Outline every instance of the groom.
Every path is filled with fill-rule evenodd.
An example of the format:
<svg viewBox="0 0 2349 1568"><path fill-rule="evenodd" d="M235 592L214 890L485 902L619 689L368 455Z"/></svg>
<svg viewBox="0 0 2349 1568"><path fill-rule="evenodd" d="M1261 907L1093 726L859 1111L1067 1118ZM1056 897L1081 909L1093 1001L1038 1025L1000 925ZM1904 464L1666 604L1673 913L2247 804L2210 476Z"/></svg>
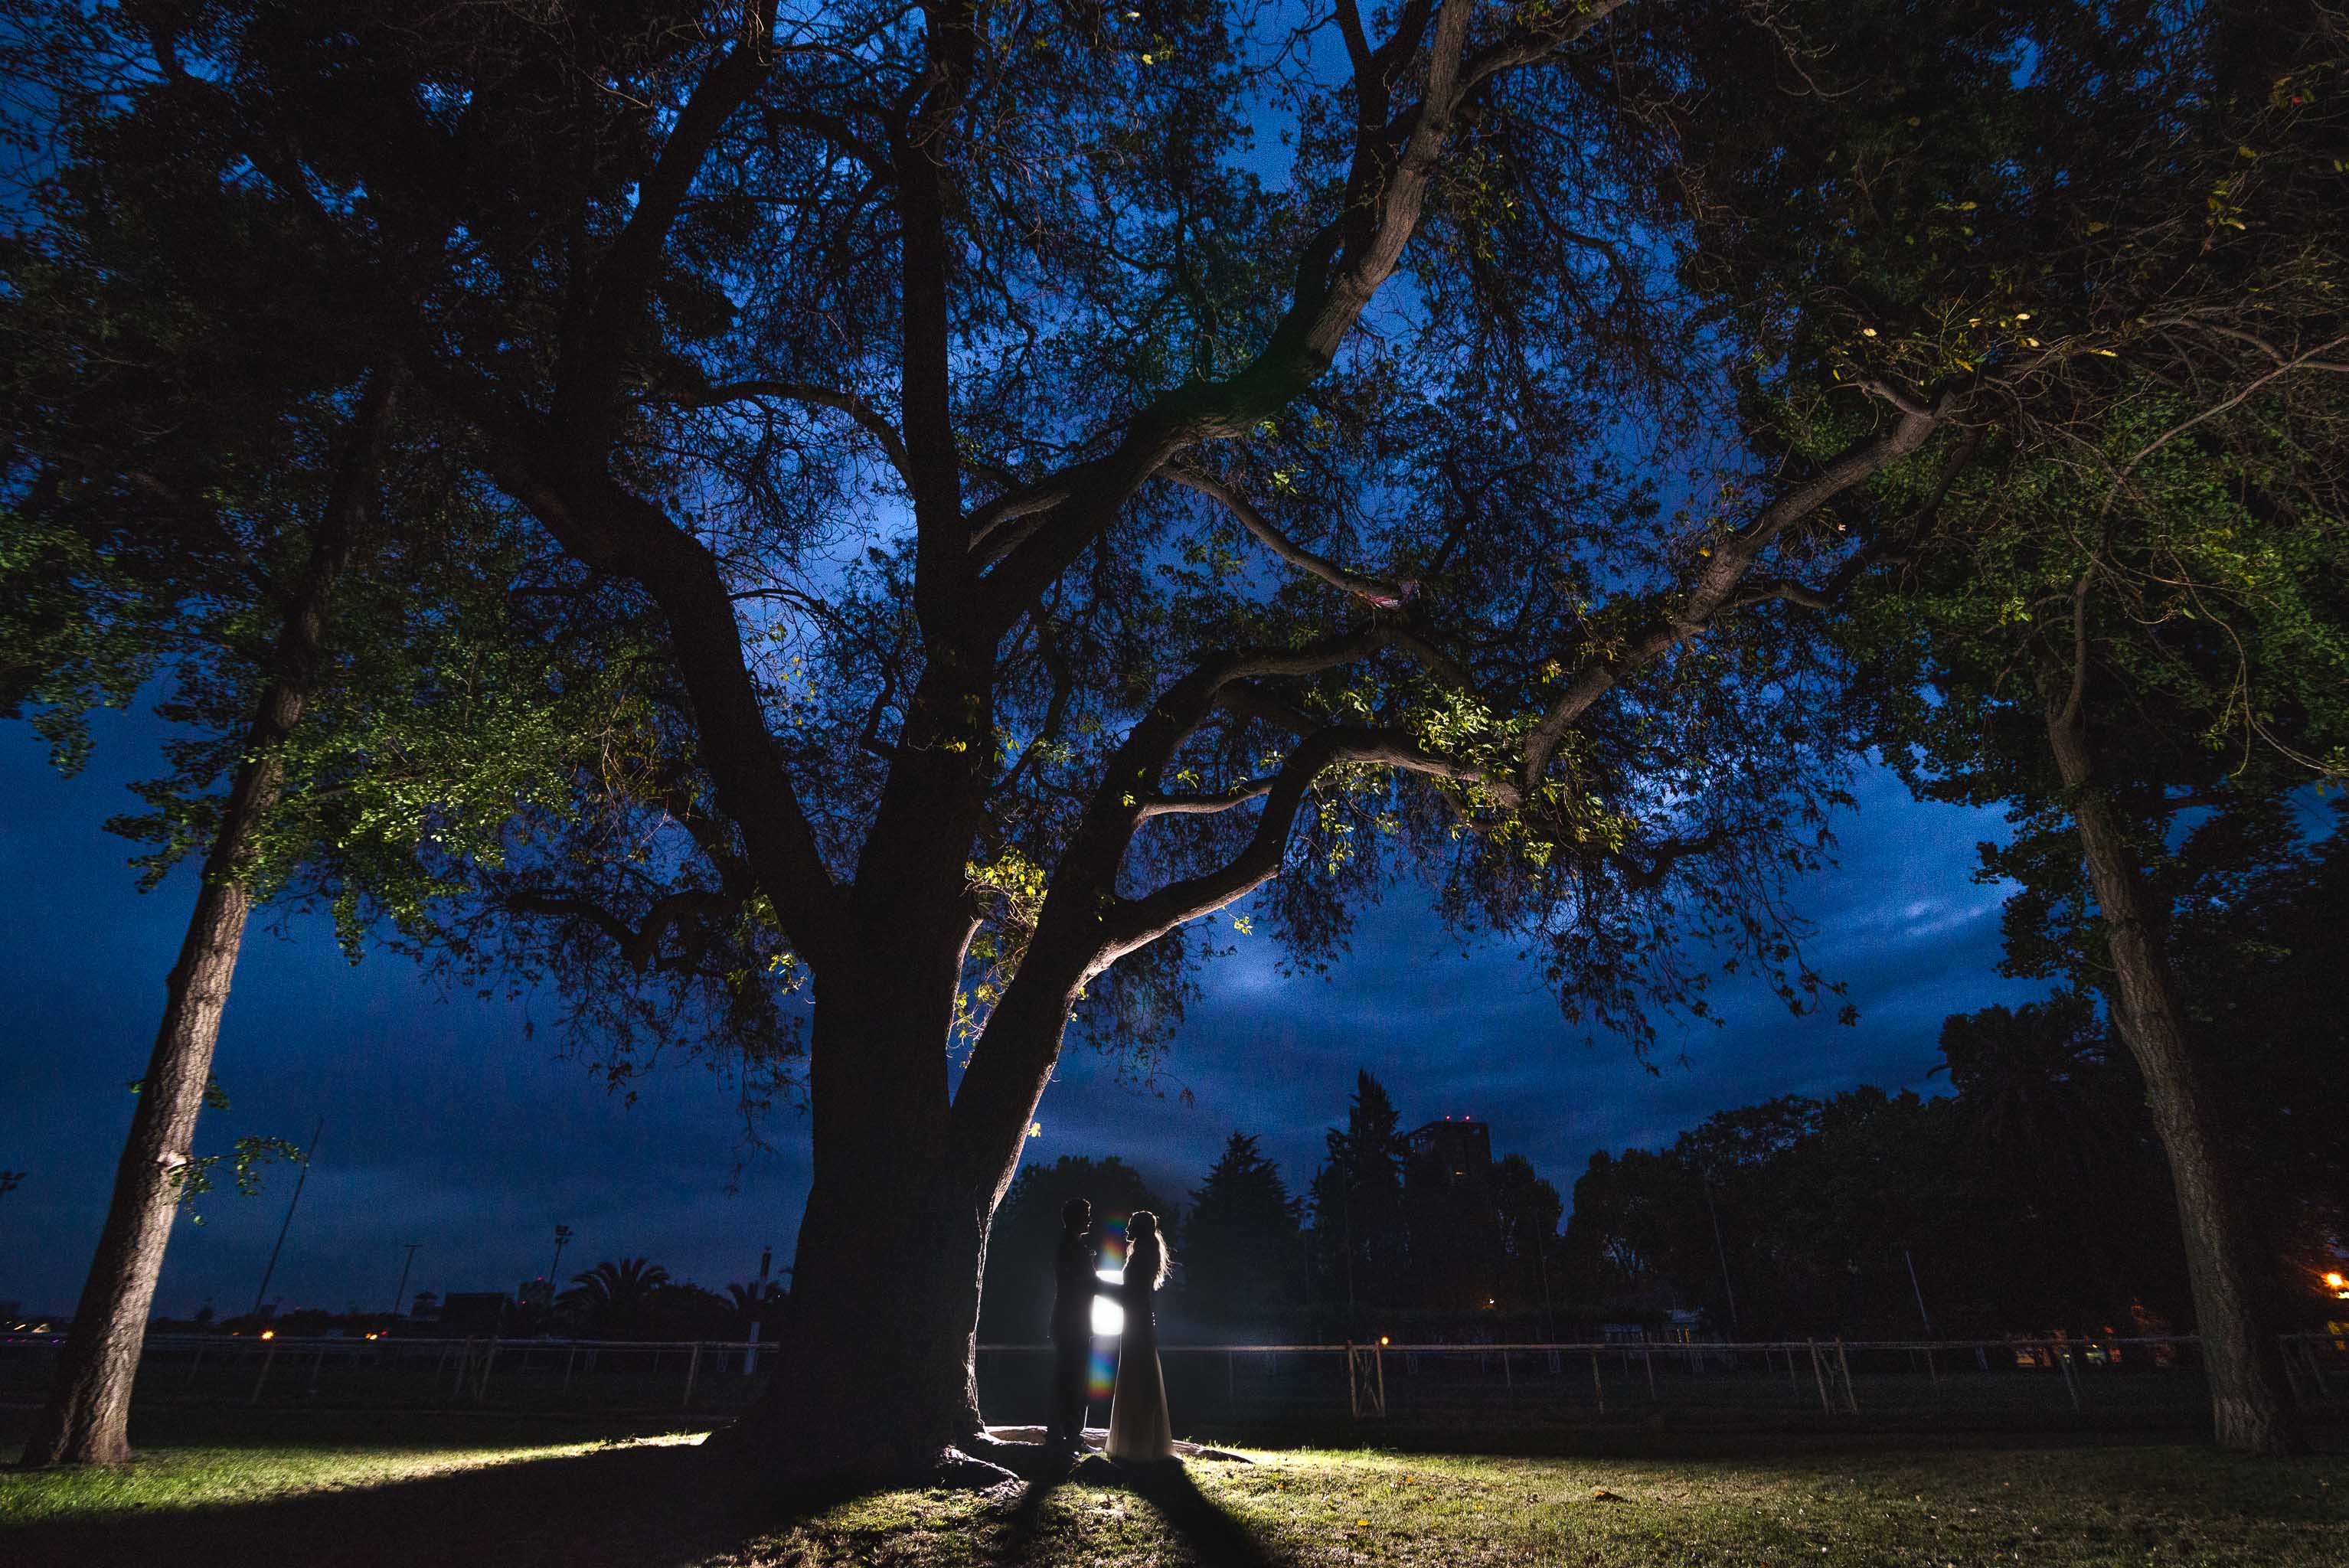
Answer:
<svg viewBox="0 0 2349 1568"><path fill-rule="evenodd" d="M1080 1459L1084 1453L1083 1433L1087 1416L1087 1383L1092 1336L1092 1305L1097 1287L1095 1243L1089 1232L1092 1210L1086 1200L1071 1199L1062 1208L1063 1227L1055 1255L1055 1290L1050 1326L1053 1345L1052 1375L1045 1445L1053 1454Z"/></svg>

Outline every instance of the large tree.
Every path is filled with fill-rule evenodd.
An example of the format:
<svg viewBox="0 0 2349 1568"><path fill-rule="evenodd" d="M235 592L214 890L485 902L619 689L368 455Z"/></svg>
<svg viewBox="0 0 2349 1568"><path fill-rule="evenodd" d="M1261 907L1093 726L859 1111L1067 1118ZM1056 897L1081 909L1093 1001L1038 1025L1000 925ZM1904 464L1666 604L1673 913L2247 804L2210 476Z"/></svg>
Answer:
<svg viewBox="0 0 2349 1568"><path fill-rule="evenodd" d="M0 713L31 718L68 769L86 757L88 709L150 695L173 730L170 775L140 787L150 810L109 825L140 842L147 888L183 859L201 864L194 901L130 1119L105 1222L26 1462L110 1462L126 1459L128 1403L172 1222L212 1161L194 1152L219 1031L251 914L305 872L355 939L375 913L409 913L434 892L430 861L495 849L509 818L532 797L563 799L609 679L599 667L564 693L564 669L505 603L534 552L518 548L512 508L494 500L413 398L403 405L397 360L344 338L310 238L267 191L238 185L212 157L165 138L175 112L167 103L152 124L67 114L45 179L16 203L0 260L5 503L0 506ZM110 86L87 63L42 81L66 104Z"/></svg>
<svg viewBox="0 0 2349 1568"><path fill-rule="evenodd" d="M1191 1192L1192 1206L1185 1218L1184 1255L1185 1305L1193 1315L1225 1324L1268 1325L1302 1297L1309 1272L1299 1222L1301 1202L1289 1193L1276 1165L1258 1151L1257 1138L1235 1132L1199 1188Z"/></svg>
<svg viewBox="0 0 2349 1568"><path fill-rule="evenodd" d="M1765 108L1757 79L1716 76L1718 104L1695 131L1720 206L1703 220L1703 263L1758 345L1744 404L1755 436L1773 428L1798 459L1837 452L1854 430L1833 389L1863 383L1920 410L1935 388L1961 396L1945 461L1898 475L1906 516L1847 561L1870 585L1852 648L1864 686L1881 698L1868 731L1928 793L2015 809L2024 826L2016 852L2044 854L2059 835L2094 894L2106 968L2098 982L2145 1081L2176 1184L2220 1441L2273 1450L2295 1441L2274 1338L2261 1326L2239 1188L2217 1128L2211 1065L2191 1049L2147 869L2175 813L2220 787L2239 796L2291 788L2342 766L2341 402L2349 364L2342 298L2340 22L2320 5L2093 6L1967 6L1945 21L1982 43L1971 71L1928 102L1904 6L1785 8L1784 24L1837 47L1781 76L1795 101Z"/></svg>
<svg viewBox="0 0 2349 1568"><path fill-rule="evenodd" d="M1328 1300L1343 1305L1350 1331L1361 1327L1361 1309L1397 1305L1407 1300L1409 1247L1404 1186L1405 1144L1398 1130L1398 1114L1383 1086L1366 1070L1358 1070L1357 1088L1350 1101L1346 1126L1325 1133L1325 1158L1311 1187L1312 1231L1322 1293Z"/></svg>
<svg viewBox="0 0 2349 1568"><path fill-rule="evenodd" d="M1671 264L1692 216L1682 99L1699 72L1752 75L1788 42L1733 5L1499 7L1461 0L1287 17L1181 0L1135 8L498 6L421 13L397 3L247 4L43 12L24 26L54 57L120 62L119 80L75 111L214 150L188 177L262 184L297 212L349 337L463 431L470 459L588 574L655 615L674 687L622 861L548 838L482 888L498 933L541 931L552 972L584 987L687 973L750 1006L812 975L804 1071L815 1174L799 1239L792 1335L736 1442L786 1462L888 1466L983 1439L970 1359L988 1229L1072 1020L1128 1044L1163 1040L1220 910L1310 963L1343 944L1349 908L1404 866L1424 869L1454 928L1523 939L1578 1019L1641 1029L1647 1008L1702 1001L1663 949L1674 934L1724 937L1799 1008L1818 994L1772 895L1812 858L1834 777L1802 639L1774 635L1874 531L1873 483L1925 449L1971 395L1969 376L1855 380L1829 399L1843 438L1757 470L1718 439L1694 478L1639 433L1719 437L1687 422L1749 346L1733 318L1684 331ZM1921 75L1983 77L1995 50L1920 28L1903 57Z"/></svg>

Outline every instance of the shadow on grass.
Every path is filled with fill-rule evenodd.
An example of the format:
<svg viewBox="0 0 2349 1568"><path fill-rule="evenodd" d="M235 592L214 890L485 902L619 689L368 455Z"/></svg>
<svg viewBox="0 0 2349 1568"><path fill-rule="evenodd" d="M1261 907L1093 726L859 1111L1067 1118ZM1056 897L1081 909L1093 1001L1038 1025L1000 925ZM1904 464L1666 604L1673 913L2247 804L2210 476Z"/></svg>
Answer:
<svg viewBox="0 0 2349 1568"><path fill-rule="evenodd" d="M255 1563L527 1568L626 1564L630 1568L680 1568L747 1545L807 1514L807 1504L750 1503L725 1470L689 1445L638 1447L500 1464L405 1481L184 1508L112 1509L0 1529L0 1563L248 1568Z"/></svg>
<svg viewBox="0 0 2349 1568"><path fill-rule="evenodd" d="M19 1524L0 1519L0 1567L246 1568L261 1563L315 1568L690 1568L712 1560L754 1559L757 1543L858 1494L854 1487L775 1494L695 1444L647 1444L488 1465L416 1479L182 1506L113 1506ZM1094 1459L1073 1477L1062 1470L1024 1484L999 1518L992 1555L1006 1568L1053 1553L1045 1502L1065 1482L1124 1489L1151 1505L1194 1561L1216 1568L1289 1568L1243 1522L1200 1491L1181 1464L1123 1468Z"/></svg>
<svg viewBox="0 0 2349 1568"><path fill-rule="evenodd" d="M1047 1546L1043 1504L1066 1482L1122 1488L1149 1502L1195 1561L1211 1568L1289 1568L1290 1558L1276 1550L1237 1516L1201 1491L1182 1462L1143 1466L1118 1466L1098 1459L1086 1461L1077 1471L1053 1474L1025 1484L1005 1519L1004 1528L994 1547L993 1561L1002 1568L1017 1568Z"/></svg>

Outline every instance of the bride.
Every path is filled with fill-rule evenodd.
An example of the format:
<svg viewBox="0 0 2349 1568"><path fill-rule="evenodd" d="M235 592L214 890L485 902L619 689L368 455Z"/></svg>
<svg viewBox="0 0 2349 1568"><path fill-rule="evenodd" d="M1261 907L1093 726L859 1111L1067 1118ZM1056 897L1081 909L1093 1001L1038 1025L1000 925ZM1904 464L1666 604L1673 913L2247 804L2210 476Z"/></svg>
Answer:
<svg viewBox="0 0 2349 1568"><path fill-rule="evenodd" d="M1154 1213L1139 1210L1130 1217L1128 1253L1116 1294L1125 1315L1105 1451L1110 1459L1129 1461L1171 1460L1175 1457L1157 1347L1152 1294L1166 1281L1172 1265Z"/></svg>

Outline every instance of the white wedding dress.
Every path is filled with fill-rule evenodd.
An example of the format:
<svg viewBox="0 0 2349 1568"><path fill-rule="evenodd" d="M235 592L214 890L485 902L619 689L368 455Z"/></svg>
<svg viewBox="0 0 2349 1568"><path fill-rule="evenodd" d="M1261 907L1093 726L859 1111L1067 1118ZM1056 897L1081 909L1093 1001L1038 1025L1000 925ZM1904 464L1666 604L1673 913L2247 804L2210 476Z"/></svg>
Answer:
<svg viewBox="0 0 2349 1568"><path fill-rule="evenodd" d="M1137 1270L1130 1261L1116 1290L1125 1315L1105 1451L1112 1460L1156 1461L1175 1459L1162 1369L1157 1352L1153 1301L1154 1265Z"/></svg>

